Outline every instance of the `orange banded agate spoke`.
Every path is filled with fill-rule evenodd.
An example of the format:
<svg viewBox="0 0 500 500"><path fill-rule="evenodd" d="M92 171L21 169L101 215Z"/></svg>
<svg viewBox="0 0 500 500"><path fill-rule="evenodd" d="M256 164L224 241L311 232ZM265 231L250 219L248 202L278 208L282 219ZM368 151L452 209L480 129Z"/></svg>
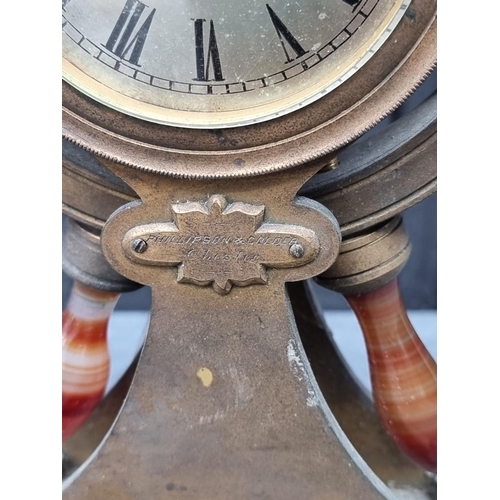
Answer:
<svg viewBox="0 0 500 500"><path fill-rule="evenodd" d="M436 472L437 464L437 388L436 383L437 369L436 364L420 340L409 320L399 292L398 281L394 280L374 291L358 295L346 295L346 298L357 317L363 332L367 348L374 400L385 429L401 450L421 466L432 472Z"/></svg>
<svg viewBox="0 0 500 500"><path fill-rule="evenodd" d="M107 342L107 330L109 319L118 300L119 294L95 290L75 282L67 307L62 316L62 437L63 441L73 435L89 416L102 399L108 380L110 364Z"/></svg>

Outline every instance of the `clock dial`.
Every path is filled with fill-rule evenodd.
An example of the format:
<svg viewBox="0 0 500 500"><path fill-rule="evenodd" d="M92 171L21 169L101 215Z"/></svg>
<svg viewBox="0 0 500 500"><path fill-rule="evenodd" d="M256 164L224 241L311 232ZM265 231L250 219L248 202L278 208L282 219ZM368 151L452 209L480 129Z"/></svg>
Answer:
<svg viewBox="0 0 500 500"><path fill-rule="evenodd" d="M395 28L408 6L410 0L301 0L287 3L274 0L229 0L214 2L191 0L65 0L63 4L63 78L86 95L118 111L156 123L193 128L219 128L240 126L265 121L291 112L316 100L337 87L351 76L374 54Z"/></svg>

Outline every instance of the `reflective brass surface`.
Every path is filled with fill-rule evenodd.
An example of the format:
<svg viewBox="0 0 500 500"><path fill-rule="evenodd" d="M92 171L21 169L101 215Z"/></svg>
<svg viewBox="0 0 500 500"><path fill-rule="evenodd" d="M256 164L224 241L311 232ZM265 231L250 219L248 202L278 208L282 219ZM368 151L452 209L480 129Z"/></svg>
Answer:
<svg viewBox="0 0 500 500"><path fill-rule="evenodd" d="M228 203L226 196L213 195L204 203L189 201L172 205L174 222L156 222L133 227L125 234L122 245L127 258L133 262L150 266L178 266L177 282L190 283L201 286L212 284L215 291L222 294L229 293L233 285L242 286L268 283L268 269L300 267L314 260L320 251L319 240L314 232L303 226L265 222L266 206L239 202ZM334 232L338 239L336 247L331 252L333 256L337 256L340 245L340 232L335 227Z"/></svg>
<svg viewBox="0 0 500 500"><path fill-rule="evenodd" d="M133 262L122 253L121 244L129 227L174 220L168 213L172 205L190 202L205 204L217 192L230 202L264 205L271 223L290 224L315 229L306 214L309 202L290 220L293 196L287 195L288 183L293 182L295 192L307 178L297 169L261 178L255 177L239 181L187 181L131 171L103 158L101 163L126 178L131 187L124 188L116 179L70 168L70 176L93 182L98 192L109 193L117 206L140 195L146 202L142 213L132 218L132 209L141 211L141 203L119 209L118 216L124 217L104 243L107 256L123 275L153 287L153 320L150 333L150 347L145 350L134 386L113 434L80 477L73 476L64 494L68 498L140 498L145 490L161 499L173 491L191 498L234 498L234 491L241 491L244 498L271 492L272 498L294 498L369 498L374 494L391 499L391 492L380 483L352 448L330 413L302 351L281 286L276 283L294 277L293 269L270 269L270 283L232 289L228 295L220 296L210 288L177 282L177 268L146 266ZM391 172L406 164L408 157L417 165L419 156L425 158L428 137L435 139L432 130L436 119L430 116L426 126L406 130L406 139L394 147L384 138L383 144L389 145L380 162L372 162L351 180L367 187L384 170ZM412 199L412 184L395 182L392 190L404 201L393 203L396 198L378 197L379 189L375 183L371 196L382 210L393 210ZM345 161L334 170L315 177L300 192L324 196L322 177L340 173L349 163ZM239 395L240 367L252 389L252 399L243 404ZM431 185L435 185L435 157L431 153L421 174ZM208 390L220 382L224 384L212 399L194 391L197 383ZM355 224L377 221L376 217L357 218L358 199L354 195L351 207ZM256 450L270 445L267 459L251 452L253 435L258 442ZM287 408L259 394L264 387L279 398ZM307 275L300 267L294 272L297 279L320 272L316 263ZM320 237L321 248L331 252L335 246L330 236L328 246ZM256 477L262 488L255 491L250 488L250 477ZM86 213L93 210L91 197L81 205ZM360 445L361 435L353 440L365 454L371 444ZM273 423L264 424L264 431L255 424L267 421L265 415L272 415ZM335 235L335 226L330 215L328 227L325 231ZM307 405L319 400L319 415ZM261 331L274 334L262 344ZM385 480L387 473L375 466L374 470ZM309 173L321 169L326 161L320 161ZM209 428L209 440L199 427ZM349 188L339 183L339 194ZM183 351L190 354L183 363ZM240 415L252 407L250 415ZM97 228L104 224L95 218ZM186 407L188 394L192 401ZM382 181L389 183L390 174ZM217 464L215 473L211 463Z"/></svg>
<svg viewBox="0 0 500 500"><path fill-rule="evenodd" d="M368 140L356 143L338 153L329 160L325 159L327 170L314 176L301 190L301 194L321 202L335 214L344 236L357 232L381 222L412 206L436 191L437 165L437 99L434 95L408 115L401 118ZM97 158L92 157L94 164L88 159L80 166L75 163L76 158L63 159L63 213L98 228L102 228L106 219L119 207L137 197L133 190L109 174L105 175L98 167L107 172ZM68 146L68 156L75 156Z"/></svg>
<svg viewBox="0 0 500 500"><path fill-rule="evenodd" d="M239 247L245 244L247 249L255 245L265 248L261 252L261 263L268 267L269 279L274 275L286 276L286 281L295 281L310 273L310 269L321 265L321 257L335 260L340 244L340 236L337 222L332 214L321 205L301 197L295 200L290 191L299 187L323 165L313 164L287 172L266 175L266 189L262 190L262 180L258 178L239 179L237 183L230 180L184 180L143 172L137 175L135 171L116 163L101 160L113 171L128 181L142 199L119 208L106 225L102 237L104 254L113 266L124 275L131 273L140 278L137 282L148 283L152 276L155 283L160 275L174 276L177 281L178 270L172 267L180 255L174 244L168 251L170 241L164 240L164 251L161 245L168 232L175 233L179 228L173 221L182 216L182 240L176 240L183 248L186 260L191 249L197 252L206 244L214 244L215 232L220 231L230 254L237 258ZM328 234L321 235L311 226L307 225L310 210L318 211L330 220ZM147 250L143 253L134 252L131 245L136 239L146 235L154 237L162 235L151 252ZM299 258L291 256L289 244L298 243L303 244L304 254ZM244 224L250 224L253 230L244 235ZM276 246L272 235L281 238ZM113 237L107 236L113 226ZM258 241L260 231L265 239ZM203 226L208 234L201 234ZM238 218L226 221L232 215ZM205 236L209 237L209 243L205 243ZM215 244L219 245L223 242L218 239ZM202 270L203 262L197 264ZM152 234L155 229L158 234Z"/></svg>
<svg viewBox="0 0 500 500"><path fill-rule="evenodd" d="M186 495L190 485L202 484L215 473L199 456L207 452L218 465L214 478L208 481L209 495L201 496L197 487L187 498L232 498L235 490L242 491L241 499L271 492L273 498L281 498L276 491L283 491L283 498L322 498L322 488L326 488L324 498L370 498L374 491L383 498L392 498L392 493L378 481L346 440L322 397L327 399L339 423L379 477L386 481L397 479L418 488L432 488L417 472L402 465L405 461L389 445L379 442L383 437L375 431L370 439L359 430L352 432L354 421L328 398L329 390L317 372L312 376L293 328L289 331L291 312L280 302L284 299L274 281L281 270L270 270L271 283L232 289L224 298L227 302L218 302L217 295L209 288L198 288L189 283L177 283L178 271L175 266L158 271L137 270L132 279L152 284L155 316L150 335L151 347L145 351L144 365L113 434L80 477L72 476L63 496L70 498L140 498L145 490L166 499L172 490ZM294 189L306 179L292 170L282 177L264 177L268 199L263 200L262 178L249 178L248 182L218 181L205 182L175 180L144 173L134 175L112 162L101 159L101 164L123 174L133 188L127 187L119 179L69 164L64 170L75 184L74 194L64 195L73 204L78 204L79 179L111 200L110 206L93 207L91 194L74 212L80 219L91 220L97 229L114 209L139 195L150 200L156 214L149 222L141 217L131 225L174 220L165 213L169 205L162 193L170 192L175 204L199 203L203 206L214 193L222 193L229 202L246 203L251 206L264 205L269 212L271 222L290 223L288 210L276 219L277 206L284 202L281 186L293 171L301 180ZM359 197L353 196L350 210L354 224L346 224L347 207L341 214L344 218L342 230L348 236L356 228L375 223L384 214L416 202L424 195L409 182L394 182L393 173L407 164L415 166L423 158L420 183L435 186L435 157L428 145L435 145L435 109L431 100L414 127L398 129L406 139L392 142L383 136L380 161L368 156L369 163L358 173L349 173L353 187L362 185L373 201L372 213L358 217ZM294 401L288 388L285 396L283 390L290 385L302 395L297 397L307 407L317 396L324 420L310 420L311 414L294 411L298 402L285 409L264 399L252 400L258 407L252 410L272 414L277 425L256 429L254 420L262 421L262 414L253 414L241 421L240 409L228 417L228 401L238 401L237 390L241 372L227 369L225 362L239 367L242 357L246 360L243 374L251 381L253 391L264 386L274 394L281 394L280 401ZM208 389L219 382L220 372L226 382L216 398L220 402L209 411L203 410L209 402L201 394L193 398L188 414L198 415L198 425L208 426L212 437L209 446L203 434L192 435L192 419L181 428L175 412L188 410L171 399L169 388L173 385L175 394L191 394L184 385L180 388L176 371L187 381L194 380ZM331 175L344 174L350 162L344 160L335 170L315 176L300 192L313 194L320 199L327 199ZM270 444L269 457L265 459L253 454L236 460L232 447L237 443L248 449L252 435ZM263 331L281 332L272 342L278 349L270 349L270 343L252 347L250 358L241 353L255 333ZM280 357L285 352L290 370L305 369L298 389L289 379ZM179 357L184 349L192 352L193 369L187 372ZM122 266L120 273L128 274L134 265L130 259L123 257L121 265L109 254L110 261ZM175 477L158 470L158 457L175 467ZM253 475L264 485L257 491L250 490L247 481ZM195 359L204 359L208 345L216 370L207 363L196 363ZM337 185L339 194L348 192L349 186L341 175ZM308 228L311 222L301 214L292 224ZM391 186L392 197L378 196L383 185ZM112 239L114 247L125 238L126 229ZM269 367L262 372L248 369L251 363ZM140 429L152 417L151 435ZM166 398L170 402L168 407L151 411ZM227 331L234 339L229 348L224 342ZM290 424L290 411L300 420ZM293 471L294 479L283 475L283 471ZM172 451L172 447L183 455L178 460ZM319 170L325 163L324 159L312 170ZM365 236L365 242L372 242L378 238ZM317 433L321 428L326 434L318 439ZM315 389L317 376L322 391ZM222 435L224 444L224 452L219 449ZM198 452L195 458L185 447ZM347 398L356 407L356 397ZM335 231L330 217L329 232ZM163 423L176 422L173 429ZM351 472L346 475L344 468L347 463ZM153 481L147 471L155 470ZM158 285L168 278L170 285ZM236 335L243 341L243 348L236 340ZM373 417L367 425L373 429ZM177 332L172 339L167 332ZM128 429L134 429L132 440ZM290 442L288 432L295 436ZM280 381L273 379L279 372ZM384 458L376 455L383 450ZM353 147L353 159L358 150ZM119 212L131 212L128 207ZM123 477L133 478L124 483ZM168 373L161 372L169 365ZM240 467L246 471L242 477ZM281 445L273 444L276 438Z"/></svg>
<svg viewBox="0 0 500 500"><path fill-rule="evenodd" d="M363 432L349 416L369 414L369 406L330 351L315 335L307 339L307 326L301 318L302 345L284 284L321 275L349 286L371 286L400 269L410 247L398 223L383 222L435 191L435 100L430 100L412 116L368 142L352 142L403 103L436 65L436 5L434 0L413 0L401 22L372 58L338 88L299 110L257 124L224 129L196 130L150 123L107 108L63 82L63 138L91 155L90 164L67 156L63 161L63 212L101 235L103 255L121 277L152 287L153 303L149 335L132 385L119 417L101 446L86 464L64 481L64 500L186 499L363 500L396 498L382 480L390 480L398 468L407 481L424 487L425 481L386 443L371 415L372 431L363 442ZM248 250L261 229L266 239L258 253ZM346 241L338 270L332 267L340 249L341 233ZM238 262L238 238L244 239L246 261ZM379 449L388 454L378 467L375 461ZM378 251L357 259L370 246ZM240 218L225 225L231 212ZM323 370L330 360L338 370ZM352 445L368 457L369 467ZM204 243L219 250L207 254ZM335 384L345 384L345 391L335 390ZM229 247L221 249L220 235Z"/></svg>
<svg viewBox="0 0 500 500"><path fill-rule="evenodd" d="M356 294L368 292L386 284L398 275L410 256L411 245L400 216L396 216L388 222L363 233L344 240L339 257L329 269L316 278L317 283L343 294Z"/></svg>
<svg viewBox="0 0 500 500"><path fill-rule="evenodd" d="M137 198L136 194L122 181L115 176L96 159L88 155L84 157L84 162L80 156L68 160L63 154L62 171L62 211L71 218L96 229L102 229L105 221L113 211L125 204Z"/></svg>
<svg viewBox="0 0 500 500"><path fill-rule="evenodd" d="M204 130L186 129L150 123L120 113L104 106L81 94L69 85L63 83L63 137L100 156L137 169L188 178L222 178L251 176L293 167L321 158L348 144L372 127L404 101L430 73L436 64L436 4L434 0L413 0L406 14L388 39L365 65L340 86L320 99L292 113L259 124L226 129Z"/></svg>
<svg viewBox="0 0 500 500"><path fill-rule="evenodd" d="M90 287L111 292L126 292L136 290L142 286L123 277L112 268L102 254L99 234L83 227L72 219L66 218L64 223L62 245L62 266L64 271L73 279Z"/></svg>
<svg viewBox="0 0 500 500"><path fill-rule="evenodd" d="M433 95L425 101L412 112L396 121L370 139L359 141L338 154L339 165L335 170L316 176L301 190L301 194L312 198L322 203L334 213L341 226L344 237L361 231L387 220L414 205L436 191L437 187L437 96Z"/></svg>
<svg viewBox="0 0 500 500"><path fill-rule="evenodd" d="M115 163L111 168L128 182L141 197L142 203L134 202L117 211L107 223L102 234L103 251L113 267L128 278L151 286L153 294L152 316L147 341L125 405L111 433L96 456L86 468L68 479L64 499L167 498L171 490L191 499L224 499L266 497L277 499L354 499L391 498L389 490L370 471L346 439L327 406L313 378L293 321L284 283L303 279L319 274L332 264L338 248L337 225L332 215L317 203L294 196L301 185L322 166L318 165L268 175L264 191L259 178L249 178L238 181L189 181L136 173ZM211 288L178 282L173 268L130 261L122 244L125 236L137 223L150 224L170 219L173 200L206 199L213 192L225 193L225 198L266 207L266 220L273 224L303 225L313 231L319 241L318 254L312 261L296 268L270 268L267 284L235 287L226 295L216 294Z"/></svg>

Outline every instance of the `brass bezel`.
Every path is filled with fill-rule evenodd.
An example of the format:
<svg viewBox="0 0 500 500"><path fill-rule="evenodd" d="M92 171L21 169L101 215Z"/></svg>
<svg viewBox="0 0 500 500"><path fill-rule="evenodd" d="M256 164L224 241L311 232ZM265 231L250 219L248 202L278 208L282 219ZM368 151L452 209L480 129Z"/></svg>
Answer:
<svg viewBox="0 0 500 500"><path fill-rule="evenodd" d="M413 0L404 17L387 41L363 67L333 92L299 110L274 120L248 126L225 129L188 129L156 124L125 115L98 103L78 92L63 81L63 137L98 155L138 169L185 178L222 178L251 176L293 167L321 157L351 142L391 112L411 94L436 65L436 3L432 0Z"/></svg>
<svg viewBox="0 0 500 500"><path fill-rule="evenodd" d="M393 5L382 18L376 30L372 31L367 38L359 37L364 41L355 51L339 60L327 59L326 63L330 68L319 77L303 76L308 85L300 86L291 94L273 94L272 101L267 96L265 103L258 100L251 105L228 109L221 103L222 108L217 111L204 111L208 99L214 99L201 94L190 95L188 100L190 109L177 109L164 107L142 96L140 101L136 96L128 95L113 88L112 84L97 80L85 72L67 58L62 58L62 70L63 80L90 98L122 113L140 119L167 126L197 129L221 129L251 125L283 116L315 101L327 93L332 91L349 78L370 59L387 39L401 20L412 0L393 0ZM238 106L246 101L240 93L232 96L232 101ZM177 103L182 106L187 96L183 96Z"/></svg>

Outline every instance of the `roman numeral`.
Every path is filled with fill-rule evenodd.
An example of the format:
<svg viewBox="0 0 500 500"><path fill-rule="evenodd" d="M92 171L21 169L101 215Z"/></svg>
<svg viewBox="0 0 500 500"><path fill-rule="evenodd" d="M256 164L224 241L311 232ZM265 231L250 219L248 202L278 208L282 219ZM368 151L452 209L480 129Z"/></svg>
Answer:
<svg viewBox="0 0 500 500"><path fill-rule="evenodd" d="M287 63L289 63L307 53L302 47L286 26L280 19L269 5L270 4L266 4L267 9L272 21L275 28L280 41L281 45L286 57ZM285 44L285 40L287 42L289 47L295 52L296 56L297 57L291 58Z"/></svg>
<svg viewBox="0 0 500 500"><path fill-rule="evenodd" d="M193 19L194 23L195 39L195 52L197 76L194 80L201 81L209 81L209 77L210 67L213 66L213 80L218 81L224 80L221 65L220 58L213 21L210 19L210 29L207 56L205 60L204 43L204 25L205 19Z"/></svg>
<svg viewBox="0 0 500 500"><path fill-rule="evenodd" d="M105 46L108 50L116 55L120 58L133 64L139 66L139 61L156 9L153 9L140 28L136 31L134 36L132 37L142 14L146 6L138 0L127 0L127 1L117 21Z"/></svg>

